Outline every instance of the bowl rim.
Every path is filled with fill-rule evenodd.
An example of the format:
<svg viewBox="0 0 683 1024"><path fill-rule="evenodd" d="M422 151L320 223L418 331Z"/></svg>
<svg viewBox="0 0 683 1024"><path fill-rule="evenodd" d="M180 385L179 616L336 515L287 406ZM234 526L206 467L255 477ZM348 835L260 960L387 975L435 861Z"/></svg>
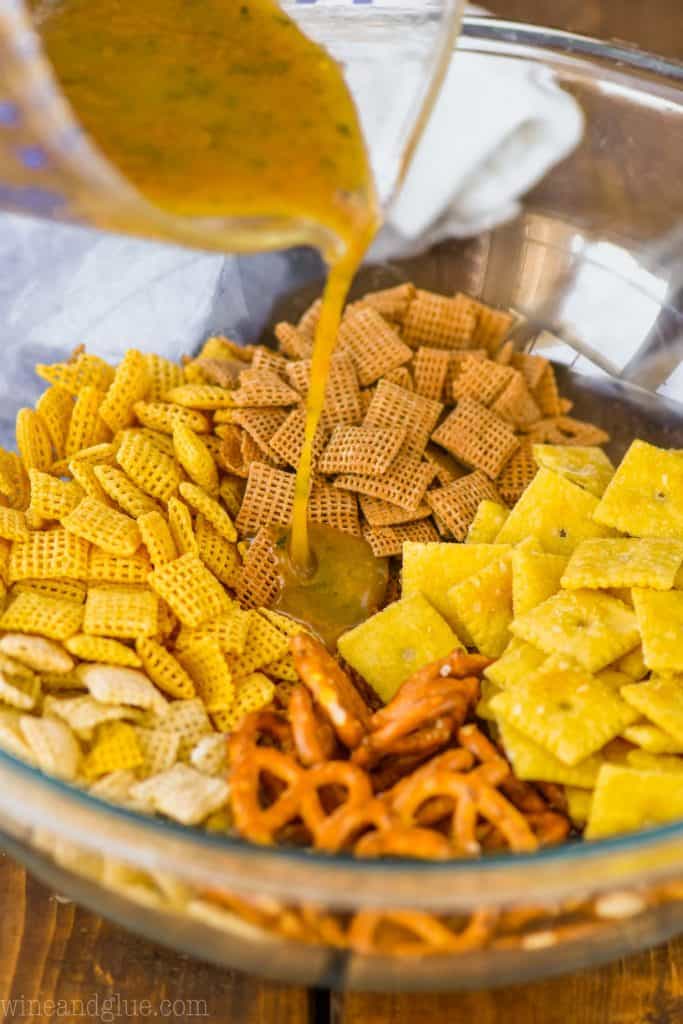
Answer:
<svg viewBox="0 0 683 1024"><path fill-rule="evenodd" d="M551 900L668 877L683 865L683 821L602 840L570 842L532 854L499 854L476 859L428 862L404 858L392 860L359 860L347 854L331 855L290 848L259 846L238 837L211 834L110 803L31 766L0 749L0 829L41 845L47 833L91 851L119 857L144 869L171 872L204 888L212 885L260 896L266 894L287 900L301 899L329 906L408 906L441 911L520 902ZM488 17L465 17L460 45L470 51L477 43L494 55L557 55L582 68L600 61L601 74L647 92L663 94L683 108L683 64L628 46L553 29ZM644 72L643 78L629 72Z"/></svg>

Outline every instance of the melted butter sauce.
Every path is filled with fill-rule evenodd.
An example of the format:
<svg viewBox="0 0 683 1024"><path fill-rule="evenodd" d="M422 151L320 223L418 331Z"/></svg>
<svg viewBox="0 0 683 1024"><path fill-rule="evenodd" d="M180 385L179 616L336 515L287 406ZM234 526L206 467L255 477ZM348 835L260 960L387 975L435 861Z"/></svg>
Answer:
<svg viewBox="0 0 683 1024"><path fill-rule="evenodd" d="M380 609L383 603L389 578L389 560L375 557L366 541L324 526L312 524L309 528L313 555L315 564L309 574L303 575L293 566L288 549L289 533L283 530L276 542L282 586L275 608L312 628L332 650L339 636L360 623Z"/></svg>
<svg viewBox="0 0 683 1024"><path fill-rule="evenodd" d="M330 360L349 286L380 221L372 174L355 107L339 66L322 48L306 37L272 0L50 0L37 7L41 38L65 94L84 128L110 161L150 202L175 215L197 218L282 217L318 222L338 241L324 256L331 266L314 348L304 447L297 473L291 533L282 542L282 590L278 607L311 626L329 643L379 607L387 584L387 561L374 558L366 542L323 528L309 528L307 516L313 441L323 405Z"/></svg>

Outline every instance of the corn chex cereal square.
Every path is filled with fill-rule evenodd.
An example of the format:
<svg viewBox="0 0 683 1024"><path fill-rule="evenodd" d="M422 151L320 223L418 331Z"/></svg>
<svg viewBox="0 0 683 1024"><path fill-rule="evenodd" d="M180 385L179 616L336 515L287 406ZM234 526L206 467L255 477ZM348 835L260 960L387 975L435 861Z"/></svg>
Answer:
<svg viewBox="0 0 683 1024"><path fill-rule="evenodd" d="M500 558L490 563L478 572L452 587L446 594L453 610L449 620L455 618L464 629L459 630L461 636L481 653L488 657L497 658L503 653L509 640L509 626L512 620L512 571L510 554L506 553Z"/></svg>
<svg viewBox="0 0 683 1024"><path fill-rule="evenodd" d="M140 530L142 540L148 552L150 560L155 569L176 559L178 555L168 524L160 512L152 511L141 516L138 520L138 526Z"/></svg>
<svg viewBox="0 0 683 1024"><path fill-rule="evenodd" d="M34 633L56 640L65 640L79 631L83 620L83 606L74 602L60 598L54 598L31 592L24 592L18 594L11 602L0 617L0 630L11 632Z"/></svg>
<svg viewBox="0 0 683 1024"><path fill-rule="evenodd" d="M177 651L192 647L196 644L208 638L216 640L222 653L242 654L245 648L252 619L250 613L236 606L229 613L219 618L213 619L202 626L195 628L183 627L177 637L176 642Z"/></svg>
<svg viewBox="0 0 683 1024"><path fill-rule="evenodd" d="M680 784L680 775L676 772L663 772L645 771L618 765L605 764L600 770L584 835L586 839L596 839L664 824L683 817L683 788Z"/></svg>
<svg viewBox="0 0 683 1024"><path fill-rule="evenodd" d="M237 532L227 512L218 501L213 498L196 485L188 482L182 482L179 488L182 497L192 509L204 516L217 532L230 542L235 542L237 538Z"/></svg>
<svg viewBox="0 0 683 1024"><path fill-rule="evenodd" d="M132 481L148 495L166 501L175 494L181 481L181 472L172 456L161 451L149 437L136 430L126 430L123 434L116 456L121 467Z"/></svg>
<svg viewBox="0 0 683 1024"><path fill-rule="evenodd" d="M543 667L535 674L512 688L504 690L491 701L492 711L501 719L551 753L566 765L575 766L597 751L636 720L638 714L616 693L587 672L570 669L563 670Z"/></svg>
<svg viewBox="0 0 683 1024"><path fill-rule="evenodd" d="M12 544L8 571L10 582L27 579L52 579L69 578L77 580L87 580L89 543L61 528L56 528L44 531L32 531L27 539Z"/></svg>
<svg viewBox="0 0 683 1024"><path fill-rule="evenodd" d="M12 541L20 541L27 538L29 534L29 529L27 525L25 512L0 506L0 538ZM30 473L35 473L35 470L31 470Z"/></svg>
<svg viewBox="0 0 683 1024"><path fill-rule="evenodd" d="M132 482L123 471L114 466L97 464L92 469L95 478L106 495L119 506L121 510L135 519L144 515L149 512L159 511L158 503Z"/></svg>
<svg viewBox="0 0 683 1024"><path fill-rule="evenodd" d="M673 450L662 450L637 439L632 444L603 495L594 515L596 521L615 528L624 533L639 537L683 537L683 453Z"/></svg>
<svg viewBox="0 0 683 1024"><path fill-rule="evenodd" d="M217 494L219 487L219 480L217 468L213 458L203 442L195 432L183 424L178 423L174 426L173 435L174 448L177 459L195 484L209 494Z"/></svg>
<svg viewBox="0 0 683 1024"><path fill-rule="evenodd" d="M66 459L77 455L79 451L107 442L111 435L111 431L99 414L102 403L103 393L94 387L84 387L76 398L70 419L66 441L65 452Z"/></svg>
<svg viewBox="0 0 683 1024"><path fill-rule="evenodd" d="M683 540L673 540L665 538L619 539L602 538L582 541L572 554L562 579L562 586L570 589L585 588L596 589L619 588L649 588L662 591L671 589L683 558Z"/></svg>
<svg viewBox="0 0 683 1024"><path fill-rule="evenodd" d="M142 662L134 650L119 641L109 638L91 636L84 634L78 634L65 641L65 647L73 654L84 661L98 662L109 665L136 668L141 666Z"/></svg>
<svg viewBox="0 0 683 1024"><path fill-rule="evenodd" d="M66 530L90 542L102 550L114 555L125 556L133 555L141 543L140 532L134 520L122 513L118 512L93 498L85 496L77 507L63 517L62 524Z"/></svg>
<svg viewBox="0 0 683 1024"><path fill-rule="evenodd" d="M223 587L197 556L189 553L159 567L149 574L148 581L153 590L166 601L182 624L191 627L197 627L209 619L226 614L230 611L231 602Z"/></svg>
<svg viewBox="0 0 683 1024"><path fill-rule="evenodd" d="M491 562L500 558L510 549L506 546L483 544L462 545L449 543L431 543L407 542L403 548L402 593L403 598L422 594L439 613L453 625L451 605L447 594L453 586L478 572Z"/></svg>
<svg viewBox="0 0 683 1024"><path fill-rule="evenodd" d="M485 669L485 677L503 689L524 681L536 671L545 661L547 657L546 653L518 638L513 636L502 655Z"/></svg>
<svg viewBox="0 0 683 1024"><path fill-rule="evenodd" d="M227 654L227 661L234 678L241 678L266 665L279 660L289 652L289 637L257 611L248 611L249 627L243 652L239 654Z"/></svg>
<svg viewBox="0 0 683 1024"><path fill-rule="evenodd" d="M621 688L621 694L625 701L666 733L679 742L683 742L683 677L660 677L654 676L645 682L627 684Z"/></svg>
<svg viewBox="0 0 683 1024"><path fill-rule="evenodd" d="M149 677L162 692L174 698L189 700L195 697L195 686L190 676L174 656L162 645L152 638L139 638L136 644L136 650L142 664Z"/></svg>
<svg viewBox="0 0 683 1024"><path fill-rule="evenodd" d="M73 510L79 503L83 496L83 492L79 485L72 481L61 480L49 474L32 469L29 473L31 492L30 512L42 518L52 520L58 520Z"/></svg>
<svg viewBox="0 0 683 1024"><path fill-rule="evenodd" d="M511 512L496 539L498 543L508 543L515 544L529 536L534 536L539 540L544 550L552 554L569 555L582 540L613 535L611 530L593 521L593 516L599 501L588 492L576 486L561 476L546 469L540 469Z"/></svg>
<svg viewBox="0 0 683 1024"><path fill-rule="evenodd" d="M158 629L158 600L156 594L148 591L122 586L115 590L98 587L90 587L86 600L83 621L83 632L91 635L132 639L154 636Z"/></svg>
<svg viewBox="0 0 683 1024"><path fill-rule="evenodd" d="M199 557L211 572L225 585L234 588L237 584L239 576L241 561L236 545L227 541L225 537L218 533L203 515L198 515L195 524L195 535L197 543Z"/></svg>
<svg viewBox="0 0 683 1024"><path fill-rule="evenodd" d="M556 472L600 498L613 477L615 469L610 459L602 449L597 447L533 444L533 454L538 466Z"/></svg>
<svg viewBox="0 0 683 1024"><path fill-rule="evenodd" d="M100 416L113 432L120 430L134 422L133 405L146 396L150 383L150 375L147 362L143 354L134 349L128 349L115 371L114 376L99 410Z"/></svg>
<svg viewBox="0 0 683 1024"><path fill-rule="evenodd" d="M247 714L262 709L271 703L275 695L275 687L271 680L261 672L254 672L236 681L235 699L232 707L228 710L216 712L212 716L214 724L221 732L228 732L238 728Z"/></svg>
<svg viewBox="0 0 683 1024"><path fill-rule="evenodd" d="M367 680L385 702L389 701L403 682L419 668L462 647L460 641L448 624L421 594L414 594L390 605L358 626L342 635L338 643L339 650L344 659Z"/></svg>
<svg viewBox="0 0 683 1024"><path fill-rule="evenodd" d="M104 722L97 728L97 740L83 762L83 772L87 779L91 779L114 771L137 768L143 764L144 758L139 746L135 730L130 724L120 721Z"/></svg>
<svg viewBox="0 0 683 1024"><path fill-rule="evenodd" d="M191 677L206 707L210 712L229 709L233 703L235 691L231 674L220 646L215 637L208 636L196 641L189 646L178 652L178 659Z"/></svg>
<svg viewBox="0 0 683 1024"><path fill-rule="evenodd" d="M470 524L465 540L466 543L493 543L507 518L509 511L505 506L491 499L484 499L479 502L474 518Z"/></svg>
<svg viewBox="0 0 683 1024"><path fill-rule="evenodd" d="M523 780L555 783L590 789L594 786L603 760L595 754L573 766L565 764L547 750L501 719L500 726L501 737L506 756L512 765L516 776Z"/></svg>
<svg viewBox="0 0 683 1024"><path fill-rule="evenodd" d="M179 365L164 357L153 353L144 353L144 359L147 367L149 384L147 396L150 401L161 400L172 387L179 386L183 383L183 376L182 369Z"/></svg>
<svg viewBox="0 0 683 1024"><path fill-rule="evenodd" d="M556 594L524 615L514 620L510 627L513 634L550 654L556 653L572 659L590 672L597 672L636 646L639 640L638 625L634 613L622 602L603 593L581 590Z"/></svg>
<svg viewBox="0 0 683 1024"><path fill-rule="evenodd" d="M50 436L56 457L63 458L66 453L66 440L73 407L73 401L71 395L62 387L54 385L45 390L39 398L36 404L36 410L42 419Z"/></svg>
<svg viewBox="0 0 683 1024"><path fill-rule="evenodd" d="M560 589L560 582L567 565L567 557L525 549L522 542L514 550L512 556L512 588L514 616L519 617L545 601Z"/></svg>
<svg viewBox="0 0 683 1024"><path fill-rule="evenodd" d="M432 440L446 449L460 461L474 469L480 469L492 479L496 478L521 443L509 425L494 413L472 398L464 397L458 403L457 407L436 430L432 435Z"/></svg>
<svg viewBox="0 0 683 1024"><path fill-rule="evenodd" d="M647 589L633 589L634 606L642 639L644 663L652 671L672 672L683 671L683 591L660 592Z"/></svg>
<svg viewBox="0 0 683 1024"><path fill-rule="evenodd" d="M46 425L38 413L30 408L21 408L17 414L15 428L16 442L18 451L26 471L34 468L43 471L49 470L52 462L52 443Z"/></svg>
<svg viewBox="0 0 683 1024"><path fill-rule="evenodd" d="M76 358L65 362L52 364L37 364L35 368L37 375L51 384L61 387L74 397L78 395L84 386L93 386L106 391L114 377L114 369L98 356L81 351Z"/></svg>

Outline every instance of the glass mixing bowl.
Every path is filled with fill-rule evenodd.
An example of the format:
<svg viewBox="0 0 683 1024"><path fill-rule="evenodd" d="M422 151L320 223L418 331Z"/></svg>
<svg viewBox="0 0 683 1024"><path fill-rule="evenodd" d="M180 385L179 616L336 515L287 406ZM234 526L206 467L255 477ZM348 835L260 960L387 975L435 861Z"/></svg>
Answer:
<svg viewBox="0 0 683 1024"><path fill-rule="evenodd" d="M532 855L500 856L435 864L405 860L362 862L345 857L253 846L238 839L204 833L107 805L0 753L0 827L6 848L56 889L139 932L218 963L305 984L382 989L482 987L576 969L662 940L683 928L683 823L603 841L574 843ZM360 292L408 279L446 293L462 289L497 305L537 309L562 281L561 312L596 354L597 362L549 336L537 348L562 365L563 388L576 401L578 413L610 429L617 457L633 435L683 449L683 366L673 339L682 326L679 267L673 259L661 264L650 243L683 219L680 161L683 139L683 67L632 50L548 30L485 19L469 19L459 45L461 61L473 53L487 55L493 76L500 59L528 60L550 69L586 112L586 132L581 145L526 198L524 213L513 222L473 240L443 243L420 257L364 268L355 287ZM16 365L29 366L39 356L82 339L105 354L115 329L144 338L149 347L163 347L167 310L177 310L180 281L183 307L194 309L182 339L188 351L214 328L254 341L278 318L296 316L319 288L322 267L307 249L247 257L195 256L126 241L126 266L137 266L141 275L124 298L110 259L120 243L74 232L27 243L26 228L15 226L18 238L2 271L2 329ZM484 948L429 956L386 956L351 950L338 943L339 927L351 913L399 909L458 917L478 908L506 912L508 927L493 932ZM97 283L97 301L86 324L80 319L84 296L63 269L87 264ZM3 416L29 397L28 374L22 370ZM598 365L606 361L615 371L611 377ZM218 891L232 893L229 900L213 898Z"/></svg>

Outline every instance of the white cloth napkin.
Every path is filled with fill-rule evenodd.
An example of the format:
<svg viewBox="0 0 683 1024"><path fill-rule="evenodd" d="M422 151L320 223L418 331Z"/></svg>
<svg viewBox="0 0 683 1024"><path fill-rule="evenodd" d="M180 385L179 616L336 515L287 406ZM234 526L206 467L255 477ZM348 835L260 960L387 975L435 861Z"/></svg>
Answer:
<svg viewBox="0 0 683 1024"><path fill-rule="evenodd" d="M550 70L534 63L497 57L494 75L489 58L462 51L453 61L401 193L390 210L387 224L370 252L374 260L416 251L444 238L474 236L516 216L522 196L579 143L583 129L582 111L574 99L556 85Z"/></svg>

